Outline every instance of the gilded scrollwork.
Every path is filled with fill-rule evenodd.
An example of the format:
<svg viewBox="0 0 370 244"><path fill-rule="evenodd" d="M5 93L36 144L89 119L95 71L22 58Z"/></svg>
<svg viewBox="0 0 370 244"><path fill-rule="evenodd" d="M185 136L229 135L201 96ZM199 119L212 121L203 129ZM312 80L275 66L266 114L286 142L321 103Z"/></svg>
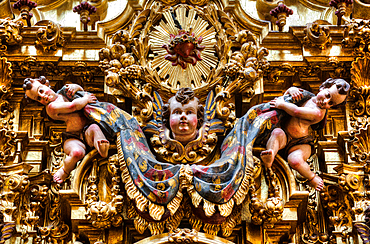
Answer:
<svg viewBox="0 0 370 244"><path fill-rule="evenodd" d="M370 157L370 137L369 124L367 124L363 126L365 127L359 127L361 128L351 130L349 133L351 137L348 143L350 155L350 157L358 162L364 163L368 162L368 161Z"/></svg>
<svg viewBox="0 0 370 244"><path fill-rule="evenodd" d="M295 67L291 66L293 65L289 63L283 63L277 67L272 67L270 66L269 70L267 72L267 76L268 80L266 80L270 83L276 83L283 82L280 77L285 76L292 76L294 75L296 70Z"/></svg>
<svg viewBox="0 0 370 244"><path fill-rule="evenodd" d="M19 205L18 204L20 200L21 195L26 191L30 183L27 176L25 175L14 174L9 176L5 176L1 175L0 177L1 183L2 188L1 189L0 198L1 196L0 204L0 208L4 216L4 222L15 222L15 214L17 213Z"/></svg>
<svg viewBox="0 0 370 244"><path fill-rule="evenodd" d="M330 31L329 27L324 24L328 24L327 23L319 20L312 23L307 24L307 26L305 30L306 32L306 36L305 36L303 41L305 45L310 46L316 47L320 49L324 49L324 47L332 42L332 39L330 35Z"/></svg>
<svg viewBox="0 0 370 244"><path fill-rule="evenodd" d="M13 125L12 116L9 120L3 119L0 123L0 166L8 165L13 162L14 156L15 158L16 144L16 138L17 134L13 129Z"/></svg>
<svg viewBox="0 0 370 244"><path fill-rule="evenodd" d="M12 110L11 105L10 107L9 101L13 94L11 87L13 81L12 78L12 72L11 63L7 61L6 57L1 57L0 60L0 117L3 118L9 114Z"/></svg>
<svg viewBox="0 0 370 244"><path fill-rule="evenodd" d="M21 33L24 23L18 19L14 20L7 18L5 19L0 19L0 51L4 51L7 50L7 46L17 45L21 43L23 39Z"/></svg>
<svg viewBox="0 0 370 244"><path fill-rule="evenodd" d="M65 42L65 38L63 36L63 32L62 32L60 24L57 24L49 20L50 21L42 21L37 23L36 26L43 26L38 29L36 37L37 39L35 43L36 47L44 51L44 52L48 52L57 50L58 47L63 47Z"/></svg>
<svg viewBox="0 0 370 244"><path fill-rule="evenodd" d="M9 102L9 101L13 94L11 87L13 81L12 78L12 72L11 65L6 58L0 58L0 117L2 118L0 122L0 165L6 165L12 162L15 155L16 139L17 133L13 129L13 123L14 115L10 113L13 109Z"/></svg>
<svg viewBox="0 0 370 244"><path fill-rule="evenodd" d="M354 48L354 53L355 51L356 56L361 56L365 55L365 53L369 52L370 37L369 32L370 34L370 20L360 19L350 19L345 25L344 38L342 41L345 47L349 47Z"/></svg>

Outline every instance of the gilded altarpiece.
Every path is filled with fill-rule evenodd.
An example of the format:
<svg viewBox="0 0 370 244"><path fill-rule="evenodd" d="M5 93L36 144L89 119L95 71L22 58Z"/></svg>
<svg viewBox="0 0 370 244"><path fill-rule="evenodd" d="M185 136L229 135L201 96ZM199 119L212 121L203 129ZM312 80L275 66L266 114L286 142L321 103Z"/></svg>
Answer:
<svg viewBox="0 0 370 244"><path fill-rule="evenodd" d="M314 0L284 1L254 0L236 1L172 0L144 1L97 0L86 2L68 0L10 1L0 1L0 243L29 243L36 244L59 243L73 244L168 243L368 243L370 234L369 183L370 163L370 97L370 38L369 2L360 0ZM330 77L346 79L352 87L346 105L328 110L326 128L315 133L315 152L308 160L311 169L324 179L324 191L316 192L281 156L277 156L271 169L265 169L259 157L264 145L247 144L243 149L244 157L237 155L243 171L226 173L234 188L230 190L220 175L206 173L222 159L222 142L251 107L282 95L287 88L294 85L317 94L320 83ZM137 171L147 172L149 166L157 173L166 165L176 177L154 173L144 180L136 178L132 166L141 155L126 157L125 150L136 150L122 145L124 131L119 131L116 143L110 145L108 158L101 158L96 150L90 151L62 184L54 183L52 175L62 166L64 158L62 135L66 128L65 124L48 118L43 105L25 99L22 87L24 78L46 76L52 88L57 90L69 83L78 84L101 100L116 104L126 119L136 121L140 132L132 134L132 140L153 154L157 163L150 164L145 161L137 162ZM205 110L198 136L185 146L172 138L163 121L163 107L178 89L191 86ZM169 184L175 191L166 190Z"/></svg>

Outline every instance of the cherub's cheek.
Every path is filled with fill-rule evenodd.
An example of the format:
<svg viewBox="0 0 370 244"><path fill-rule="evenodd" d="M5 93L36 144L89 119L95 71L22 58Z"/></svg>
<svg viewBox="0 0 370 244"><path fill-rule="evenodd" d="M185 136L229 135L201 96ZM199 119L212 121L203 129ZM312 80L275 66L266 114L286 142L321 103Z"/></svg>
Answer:
<svg viewBox="0 0 370 244"><path fill-rule="evenodd" d="M196 116L192 116L190 119L191 124L197 124L197 117Z"/></svg>
<svg viewBox="0 0 370 244"><path fill-rule="evenodd" d="M178 123L178 119L176 118L170 118L170 127L176 126Z"/></svg>

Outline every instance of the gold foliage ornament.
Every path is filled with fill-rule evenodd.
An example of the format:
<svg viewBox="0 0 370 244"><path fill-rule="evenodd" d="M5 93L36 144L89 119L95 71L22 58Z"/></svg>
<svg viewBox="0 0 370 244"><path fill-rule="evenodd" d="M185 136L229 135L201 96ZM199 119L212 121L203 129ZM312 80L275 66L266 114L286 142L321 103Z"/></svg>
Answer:
<svg viewBox="0 0 370 244"><path fill-rule="evenodd" d="M12 78L12 74L11 63L6 61L8 60L4 57L1 57L0 60L0 117L4 117L8 115L8 113L12 111L12 109L9 103L9 101L13 93L11 89L12 82L13 82Z"/></svg>
<svg viewBox="0 0 370 244"><path fill-rule="evenodd" d="M11 76L12 74L11 63L7 62L6 58L2 57L0 60L0 117L5 119L0 120L0 166L6 165L11 163L13 158L15 155L16 138L17 134L13 129L13 115L9 113L13 110L9 102L10 98L12 97L13 93L11 89L11 85L13 81Z"/></svg>

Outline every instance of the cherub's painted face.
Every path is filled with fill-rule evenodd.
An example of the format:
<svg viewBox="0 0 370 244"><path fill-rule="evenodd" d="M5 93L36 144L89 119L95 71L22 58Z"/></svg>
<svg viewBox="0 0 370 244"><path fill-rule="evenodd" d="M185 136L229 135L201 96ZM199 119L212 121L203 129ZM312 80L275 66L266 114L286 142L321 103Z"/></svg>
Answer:
<svg viewBox="0 0 370 244"><path fill-rule="evenodd" d="M323 109L327 109L333 106L337 105L341 103L346 99L346 95L340 94L338 93L338 89L336 85L335 84L328 88L322 88L316 96L316 100L318 107L322 108Z"/></svg>
<svg viewBox="0 0 370 244"><path fill-rule="evenodd" d="M47 86L40 83L39 81L35 80L34 80L32 84L32 88L30 90L26 90L25 94L31 99L39 102L44 105L48 105L49 103L54 101L57 97L57 96L54 91Z"/></svg>
<svg viewBox="0 0 370 244"><path fill-rule="evenodd" d="M197 116L198 102L194 99L190 101L186 104L182 104L178 102L174 99L170 103L170 126L174 138L184 144L195 138L197 134L197 124L198 120Z"/></svg>

